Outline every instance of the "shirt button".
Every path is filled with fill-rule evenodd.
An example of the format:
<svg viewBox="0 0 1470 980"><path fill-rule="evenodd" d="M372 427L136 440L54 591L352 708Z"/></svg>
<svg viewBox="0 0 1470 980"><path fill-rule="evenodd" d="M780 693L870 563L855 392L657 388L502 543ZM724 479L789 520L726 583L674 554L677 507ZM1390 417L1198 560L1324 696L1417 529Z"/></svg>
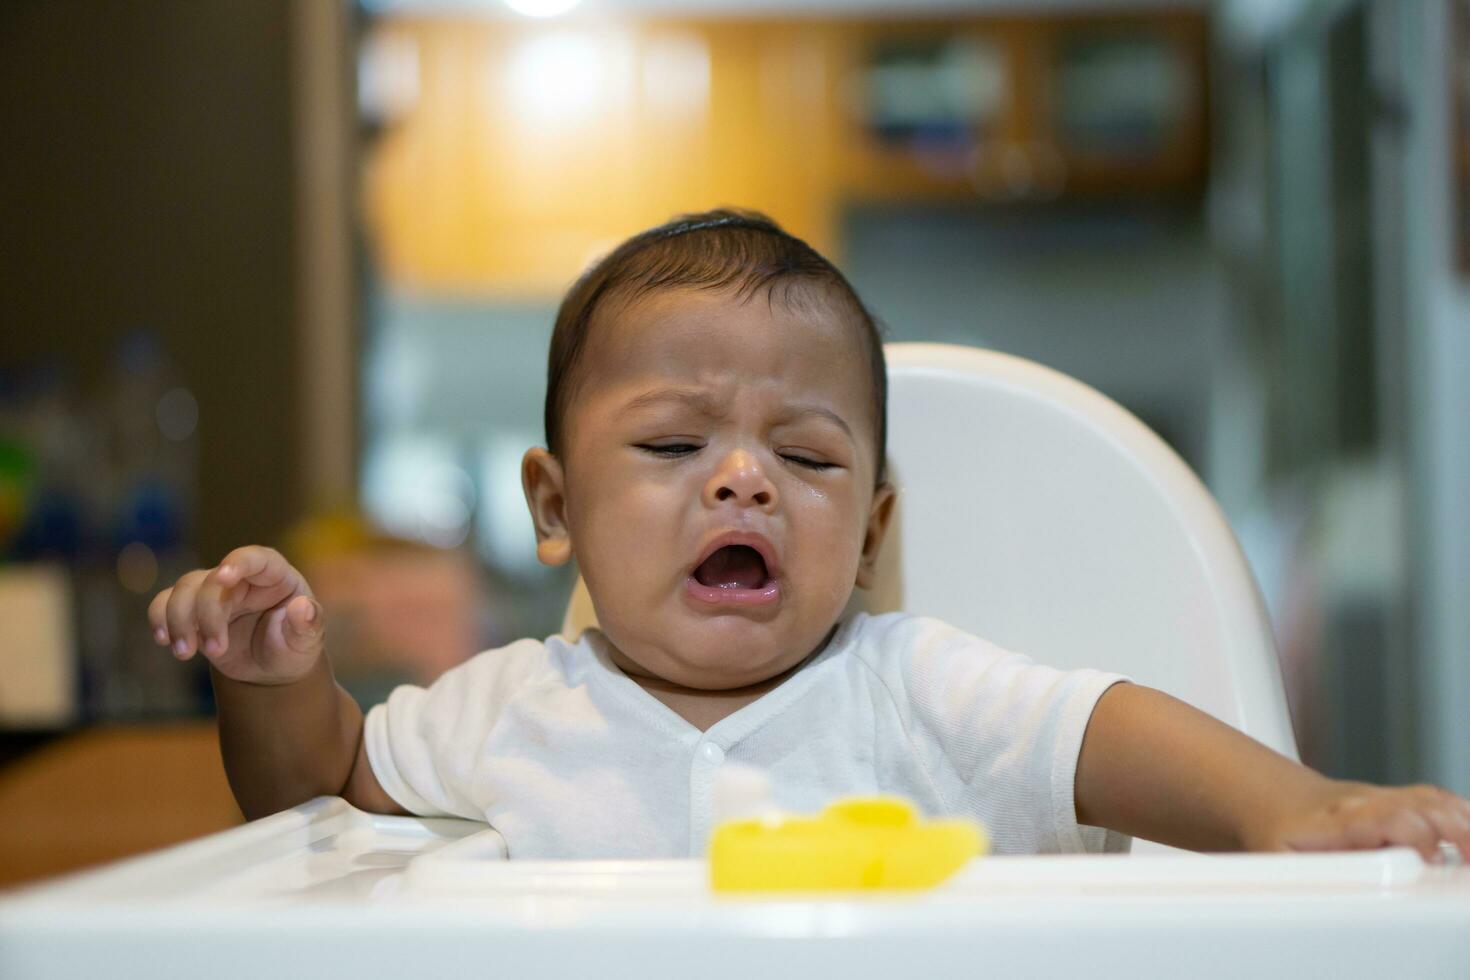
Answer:
<svg viewBox="0 0 1470 980"><path fill-rule="evenodd" d="M705 741L699 746L698 755L703 761L711 765L720 765L724 760L725 754L719 745L709 741Z"/></svg>

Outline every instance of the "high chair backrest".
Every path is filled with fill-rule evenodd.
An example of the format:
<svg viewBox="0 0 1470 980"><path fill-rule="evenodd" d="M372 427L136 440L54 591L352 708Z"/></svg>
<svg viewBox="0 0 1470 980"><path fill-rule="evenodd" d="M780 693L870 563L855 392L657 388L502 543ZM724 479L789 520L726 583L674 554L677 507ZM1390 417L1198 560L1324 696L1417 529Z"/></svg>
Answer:
<svg viewBox="0 0 1470 980"><path fill-rule="evenodd" d="M1020 358L958 345L888 344L890 480L899 488L897 510L880 561L879 584L854 602L871 611L903 610L936 617L1050 665L1115 670L1181 698L1294 759L1297 755L1270 625L1249 567L1214 499L1195 475L1159 437L1118 404L1072 378ZM590 601L579 579L564 627L572 635L594 622Z"/></svg>

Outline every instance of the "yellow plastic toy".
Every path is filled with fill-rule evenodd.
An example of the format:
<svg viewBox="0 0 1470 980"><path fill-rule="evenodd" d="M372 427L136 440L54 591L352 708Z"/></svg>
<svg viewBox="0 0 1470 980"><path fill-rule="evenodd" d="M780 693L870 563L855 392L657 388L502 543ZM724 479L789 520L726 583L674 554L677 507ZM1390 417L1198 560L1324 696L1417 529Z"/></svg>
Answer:
<svg viewBox="0 0 1470 980"><path fill-rule="evenodd" d="M988 851L988 839L980 825L964 820L921 821L910 803L895 797L863 797L837 801L816 816L734 820L718 826L711 839L709 862L713 889L718 892L840 891L847 890L918 890L938 885L973 858Z"/></svg>

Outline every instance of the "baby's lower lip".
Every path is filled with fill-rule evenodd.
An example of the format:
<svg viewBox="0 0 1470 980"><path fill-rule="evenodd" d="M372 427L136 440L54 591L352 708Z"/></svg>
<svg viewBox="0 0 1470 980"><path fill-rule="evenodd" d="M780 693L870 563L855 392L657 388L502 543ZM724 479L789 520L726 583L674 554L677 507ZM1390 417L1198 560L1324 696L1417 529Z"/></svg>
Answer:
<svg viewBox="0 0 1470 980"><path fill-rule="evenodd" d="M703 585L692 575L686 579L686 589L689 595L700 602L711 605L758 606L768 605L778 601L780 597L780 589L777 580L771 579L763 585L755 589L723 588Z"/></svg>

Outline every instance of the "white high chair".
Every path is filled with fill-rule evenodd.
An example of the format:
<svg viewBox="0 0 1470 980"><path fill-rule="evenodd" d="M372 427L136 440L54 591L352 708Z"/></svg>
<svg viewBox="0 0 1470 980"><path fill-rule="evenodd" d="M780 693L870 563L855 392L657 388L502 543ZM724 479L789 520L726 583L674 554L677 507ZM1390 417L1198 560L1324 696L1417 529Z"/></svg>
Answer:
<svg viewBox="0 0 1470 980"><path fill-rule="evenodd" d="M471 821L372 815L335 798L320 798L249 825L0 899L0 975L8 979L104 975L141 980L208 969L215 980L349 975L359 980L492 969L505 976L597 976L612 980L785 978L1085 974L1097 980L1153 975L1299 977L1304 969L1330 976L1470 977L1470 869L1428 868L1407 848L1354 854L1004 858L978 860L934 893L735 900L710 894L702 861L505 861L497 833ZM892 475L901 488L898 536L869 607L931 613L1060 665L1097 664L1173 692L1288 754L1295 755L1269 630L1244 560L1207 492L1160 440L1119 407L1073 380L1016 358L935 344L890 346ZM592 622L583 590L567 615L571 630Z"/></svg>
<svg viewBox="0 0 1470 980"><path fill-rule="evenodd" d="M1160 438L1118 404L1070 377L1018 357L954 345L899 343L885 346L889 370L889 478L899 489L897 509L881 558L878 584L854 600L872 612L899 610L934 616L1049 665L1115 670L1188 702L1295 760L1297 755L1272 633L1252 574L1220 510L1203 484ZM579 578L562 629L571 636L596 622L590 599ZM1138 841L1135 852L1159 851L1159 845Z"/></svg>

